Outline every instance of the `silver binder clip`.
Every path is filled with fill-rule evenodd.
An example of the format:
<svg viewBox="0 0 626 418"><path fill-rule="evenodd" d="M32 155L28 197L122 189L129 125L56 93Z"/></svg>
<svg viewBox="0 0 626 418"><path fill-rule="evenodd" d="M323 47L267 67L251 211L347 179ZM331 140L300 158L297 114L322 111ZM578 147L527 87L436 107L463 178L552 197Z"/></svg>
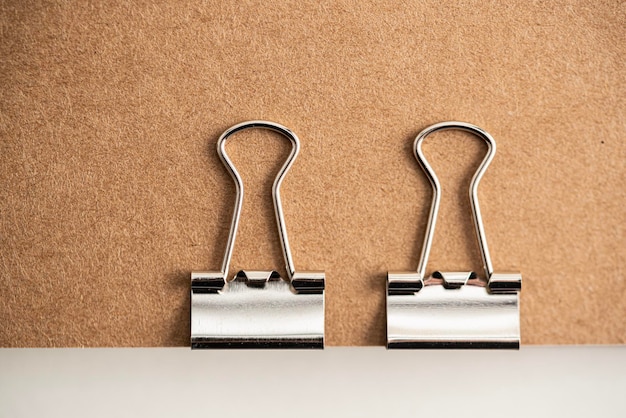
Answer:
<svg viewBox="0 0 626 418"><path fill-rule="evenodd" d="M520 273L494 273L486 240L477 194L478 185L486 169L495 155L496 145L492 137L478 126L460 122L445 122L426 127L416 138L414 144L415 157L427 176L433 188L433 198L419 264L417 272L389 272L387 280L387 348L519 348L520 340L519 311L519 293L522 279ZM427 136L435 132L452 129L469 132L484 140L488 147L487 154L472 179L469 194L473 217L486 276L480 279L475 272L435 272L429 278L424 277L437 219L441 195L440 184L432 168L426 160L422 151L422 143Z"/></svg>
<svg viewBox="0 0 626 418"><path fill-rule="evenodd" d="M324 296L325 276L323 272L296 272L290 249L280 197L280 187L283 179L299 152L300 146L298 137L284 126L268 121L250 121L235 125L224 132L217 142L218 155L234 180L236 191L235 207L221 272L192 272L191 277L191 348L324 348ZM291 153L279 172L273 184L274 209L288 276L286 281L275 271L239 271L231 281L226 281L241 213L243 197L243 181L225 151L226 140L233 134L249 128L270 129L288 138L292 144Z"/></svg>

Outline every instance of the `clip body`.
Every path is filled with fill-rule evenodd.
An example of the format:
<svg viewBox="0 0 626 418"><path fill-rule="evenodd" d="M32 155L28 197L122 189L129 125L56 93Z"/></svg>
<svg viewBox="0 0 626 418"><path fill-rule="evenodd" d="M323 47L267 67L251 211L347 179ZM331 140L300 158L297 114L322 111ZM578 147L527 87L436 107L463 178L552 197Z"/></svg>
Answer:
<svg viewBox="0 0 626 418"><path fill-rule="evenodd" d="M324 348L324 297L325 277L323 272L296 272L290 250L280 198L280 184L298 154L300 146L298 137L284 126L272 122L260 121L250 121L233 126L221 135L217 144L218 154L234 180L236 188L236 202L221 272L192 272L191 277L191 348ZM243 181L225 151L225 144L228 137L239 131L251 128L270 129L283 135L292 142L292 151L276 177L273 187L274 209L277 221L280 240L286 264L288 277L284 280L277 271L239 271L231 281L226 281L243 203Z"/></svg>
<svg viewBox="0 0 626 418"><path fill-rule="evenodd" d="M488 133L473 125L460 122L445 122L429 126L417 136L414 145L415 157L427 176L433 188L433 198L421 255L417 272L389 272L387 279L387 348L519 348L520 340L519 313L519 292L521 288L521 273L494 273L487 244L477 196L477 188L483 174L495 155L495 141ZM471 181L470 190L470 203L486 276L484 281L473 272L434 272L429 278L425 277L426 266L432 244L441 196L441 189L438 179L423 154L421 146L424 139L433 132L455 129L469 132L484 140L488 146L488 152Z"/></svg>

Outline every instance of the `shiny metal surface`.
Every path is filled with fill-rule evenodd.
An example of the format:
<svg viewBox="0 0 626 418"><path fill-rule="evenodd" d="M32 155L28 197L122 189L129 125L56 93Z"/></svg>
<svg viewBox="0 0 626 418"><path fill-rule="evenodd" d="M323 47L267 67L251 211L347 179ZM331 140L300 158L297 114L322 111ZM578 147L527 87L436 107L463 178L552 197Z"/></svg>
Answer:
<svg viewBox="0 0 626 418"><path fill-rule="evenodd" d="M267 129L279 133L291 141L292 147L290 154L278 173L273 184L272 193L280 240L285 260L288 276L292 277L295 271L286 229L280 194L280 187L285 176L295 160L300 150L300 142L296 134L280 124L267 121L248 121L233 126L225 131L218 140L217 145L218 155L234 181L236 190L235 206L225 253L221 270L226 275L228 271L236 237L243 203L244 191L242 179L226 152L225 148L228 138L238 132L248 129L256 128Z"/></svg>
<svg viewBox="0 0 626 418"><path fill-rule="evenodd" d="M494 273L488 247L477 194L478 186L483 175L495 155L496 147L494 139L479 127L463 122L444 122L430 126L419 133L414 142L414 155L427 177L433 189L433 197L417 272L389 272L387 282L387 348L519 348L520 339L518 293L521 289L521 273ZM470 184L469 196L472 210L472 214L485 272L483 279L473 272L434 272L430 278L425 277L426 268L432 244L441 198L441 187L437 177L422 151L422 143L427 136L435 132L452 129L465 131L476 135L487 143L488 151L473 177Z"/></svg>
<svg viewBox="0 0 626 418"><path fill-rule="evenodd" d="M280 197L280 187L285 175L293 163L300 149L299 138L284 126L268 121L250 121L235 125L224 132L217 141L217 153L234 181L236 190L235 206L221 271L205 272L194 272L191 276L191 348L324 348L324 299L325 277L323 272L296 272L290 249ZM283 278L275 271L253 271L247 270L238 272L233 280L226 282L242 209L244 192L242 179L225 151L226 140L235 133L252 128L268 129L280 133L292 142L292 151L279 171L273 185L272 194L280 241L284 256L288 278Z"/></svg>
<svg viewBox="0 0 626 418"><path fill-rule="evenodd" d="M464 285L456 289L447 289L441 285L426 286L418 292L401 295L387 296L387 348L440 348L444 349L459 348L519 348L519 311L517 294L490 294L485 287Z"/></svg>
<svg viewBox="0 0 626 418"><path fill-rule="evenodd" d="M191 322L192 348L324 348L324 293L299 294L275 272L253 272L241 271L235 279L215 293L192 292L192 313ZM203 273L195 273L195 277L199 277Z"/></svg>
<svg viewBox="0 0 626 418"><path fill-rule="evenodd" d="M441 198L441 188L439 180L434 171L423 154L422 145L426 137L435 132L447 130L462 130L473 134L484 140L488 147L487 153L473 177L470 186L470 194L469 194L473 217L486 275L490 277L493 271L477 195L478 186L483 175L495 155L496 149L495 141L487 132L476 126L461 122L444 122L430 126L419 133L414 142L414 154L418 162L425 173L433 189L433 197L423 245L418 268L418 272L422 278L425 274L426 265L431 249Z"/></svg>

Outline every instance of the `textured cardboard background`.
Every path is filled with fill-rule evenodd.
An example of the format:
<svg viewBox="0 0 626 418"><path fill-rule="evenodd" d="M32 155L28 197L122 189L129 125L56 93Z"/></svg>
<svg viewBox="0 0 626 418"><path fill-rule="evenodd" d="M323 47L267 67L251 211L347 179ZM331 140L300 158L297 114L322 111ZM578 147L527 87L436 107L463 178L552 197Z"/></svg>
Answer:
<svg viewBox="0 0 626 418"><path fill-rule="evenodd" d="M296 268L326 271L326 333L328 345L375 345L384 343L384 280L387 270L415 269L431 197L429 186L411 154L412 139L425 125L451 119L472 122L492 133L499 150L480 187L481 204L495 270L521 270L524 278L521 310L522 336L524 344L621 343L626 342L625 211L626 5L622 2L464 2L416 1L383 3L343 1L307 5L296 2L117 3L1 1L0 6L0 346L143 346L187 345L189 336L189 272L220 269L234 198L232 183L213 149L221 131L247 119L269 119L285 125L301 136L302 150L283 186L283 202ZM288 141L268 132L248 131L233 137L228 149L244 178L248 193L230 274L243 267L284 270L270 203L271 178L288 153ZM443 206L428 270L481 268L464 191L485 149L479 140L461 132L432 135L424 147L444 185Z"/></svg>

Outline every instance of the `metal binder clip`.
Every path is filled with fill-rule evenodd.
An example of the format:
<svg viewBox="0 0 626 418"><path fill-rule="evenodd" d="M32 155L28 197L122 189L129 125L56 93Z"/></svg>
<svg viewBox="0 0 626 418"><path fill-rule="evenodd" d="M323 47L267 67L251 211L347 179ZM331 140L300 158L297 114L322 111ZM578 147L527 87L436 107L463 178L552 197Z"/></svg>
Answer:
<svg viewBox="0 0 626 418"><path fill-rule="evenodd" d="M234 180L236 191L235 207L221 272L192 272L191 277L191 348L324 348L324 295L325 277L323 272L296 272L290 249L280 197L280 187L283 179L299 152L300 146L298 137L284 126L268 121L250 121L235 125L224 132L217 142L218 155ZM233 134L249 128L259 128L272 130L288 138L292 144L291 153L279 172L273 184L274 209L288 276L288 280L283 279L277 271L239 271L232 281L226 281L242 208L243 194L243 181L225 151L226 140Z"/></svg>
<svg viewBox="0 0 626 418"><path fill-rule="evenodd" d="M427 127L416 138L414 144L415 157L427 176L433 188L433 198L419 264L417 272L389 272L387 280L387 348L519 348L520 341L519 310L518 304L522 278L520 273L494 273L487 244L477 196L478 185L486 169L494 157L496 149L495 141L487 132L473 125L460 122L444 122ZM422 143L427 136L435 132L451 129L469 132L484 140L488 147L487 154L472 179L470 187L470 198L472 213L487 280L480 280L474 272L434 272L430 278L424 278L440 204L441 193L439 181L422 152Z"/></svg>

